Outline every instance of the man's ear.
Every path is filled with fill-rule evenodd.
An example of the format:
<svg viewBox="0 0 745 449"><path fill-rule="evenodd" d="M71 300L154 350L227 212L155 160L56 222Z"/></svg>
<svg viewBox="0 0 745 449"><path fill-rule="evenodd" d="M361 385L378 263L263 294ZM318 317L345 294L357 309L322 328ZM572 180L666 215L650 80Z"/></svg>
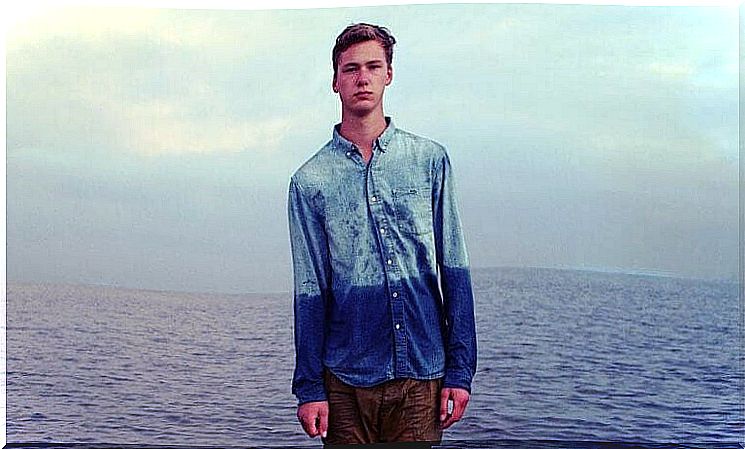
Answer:
<svg viewBox="0 0 745 449"><path fill-rule="evenodd" d="M393 69L392 65L388 65L387 70L386 80L385 85L388 86L392 82L393 76Z"/></svg>
<svg viewBox="0 0 745 449"><path fill-rule="evenodd" d="M332 80L332 90L336 93L338 93L337 80L336 74L335 74Z"/></svg>

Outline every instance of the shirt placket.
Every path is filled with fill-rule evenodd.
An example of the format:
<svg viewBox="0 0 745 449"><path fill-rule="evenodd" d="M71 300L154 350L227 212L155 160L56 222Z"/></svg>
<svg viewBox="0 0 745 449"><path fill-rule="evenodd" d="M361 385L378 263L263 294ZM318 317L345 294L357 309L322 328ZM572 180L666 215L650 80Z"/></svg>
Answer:
<svg viewBox="0 0 745 449"><path fill-rule="evenodd" d="M397 260L393 238L389 228L390 221L386 215L381 192L377 191L376 172L375 168L379 158L380 149L377 143L366 169L366 198L371 215L374 221L379 243L378 247L383 264L392 319L392 326L394 338L394 363L395 375L399 376L407 372L407 347L401 279L401 274Z"/></svg>

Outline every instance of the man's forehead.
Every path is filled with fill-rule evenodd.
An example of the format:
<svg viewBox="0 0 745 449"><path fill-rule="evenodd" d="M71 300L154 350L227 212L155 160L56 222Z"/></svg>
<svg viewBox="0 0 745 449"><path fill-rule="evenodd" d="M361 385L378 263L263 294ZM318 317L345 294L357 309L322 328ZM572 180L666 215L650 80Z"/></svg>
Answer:
<svg viewBox="0 0 745 449"><path fill-rule="evenodd" d="M339 61L340 65L352 63L365 63L378 60L382 62L386 60L384 47L379 42L372 40L354 44L345 50L340 54Z"/></svg>

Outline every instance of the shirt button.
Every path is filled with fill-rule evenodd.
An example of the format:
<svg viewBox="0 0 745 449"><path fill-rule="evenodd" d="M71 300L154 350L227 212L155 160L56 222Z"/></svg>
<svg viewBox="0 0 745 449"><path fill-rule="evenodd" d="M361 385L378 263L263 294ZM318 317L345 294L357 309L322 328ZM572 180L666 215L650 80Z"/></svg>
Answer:
<svg viewBox="0 0 745 449"><path fill-rule="evenodd" d="M400 325L398 324L396 324L395 327L397 330L400 329Z"/></svg>
<svg viewBox="0 0 745 449"><path fill-rule="evenodd" d="M351 152L347 151L346 154L347 157L351 156Z"/></svg>
<svg viewBox="0 0 745 449"><path fill-rule="evenodd" d="M387 262L388 265L391 265L392 264L392 260L390 259L388 259Z"/></svg>
<svg viewBox="0 0 745 449"><path fill-rule="evenodd" d="M372 196L371 199L372 202L376 202L377 200L376 196Z"/></svg>
<svg viewBox="0 0 745 449"><path fill-rule="evenodd" d="M398 297L398 293L397 292L393 292L392 296L395 298Z"/></svg>
<svg viewBox="0 0 745 449"><path fill-rule="evenodd" d="M383 227L381 228L380 229L381 234L385 234L386 229Z"/></svg>

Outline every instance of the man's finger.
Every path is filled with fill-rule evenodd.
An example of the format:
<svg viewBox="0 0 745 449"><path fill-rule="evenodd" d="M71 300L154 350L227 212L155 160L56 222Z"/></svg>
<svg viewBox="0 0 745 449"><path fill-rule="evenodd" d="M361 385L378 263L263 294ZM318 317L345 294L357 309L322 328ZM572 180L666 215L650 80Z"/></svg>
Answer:
<svg viewBox="0 0 745 449"><path fill-rule="evenodd" d="M452 416L455 422L456 421L460 420L464 414L468 401L468 397L464 396L456 396L454 399L453 411Z"/></svg>
<svg viewBox="0 0 745 449"><path fill-rule="evenodd" d="M304 430L309 437L315 437L318 435L317 424L317 414L305 413L300 416L301 424Z"/></svg>
<svg viewBox="0 0 745 449"><path fill-rule="evenodd" d="M442 425L443 430L448 428L458 421L459 421L462 416L462 412L460 415L456 415L456 408L454 405L453 413L449 415L448 415L446 420Z"/></svg>
<svg viewBox="0 0 745 449"><path fill-rule="evenodd" d="M445 422L448 414L448 402L451 393L449 388L442 388L440 396L440 419L441 423Z"/></svg>
<svg viewBox="0 0 745 449"><path fill-rule="evenodd" d="M455 414L456 409L454 404L454 406L453 413L448 415L447 414L447 419L442 424L442 430L446 429L459 420L459 416L458 418Z"/></svg>
<svg viewBox="0 0 745 449"><path fill-rule="evenodd" d="M303 414L302 415L302 410L300 407L297 412L297 417L300 424L303 430L306 434L308 433L308 429L307 429Z"/></svg>
<svg viewBox="0 0 745 449"><path fill-rule="evenodd" d="M300 416L300 422L302 427L304 431L307 435L312 436L311 433L310 424L305 416Z"/></svg>
<svg viewBox="0 0 745 449"><path fill-rule="evenodd" d="M312 437L316 437L320 434L319 427L319 418L317 410L314 410L315 413L311 416L311 423Z"/></svg>
<svg viewBox="0 0 745 449"><path fill-rule="evenodd" d="M327 436L328 426L328 408L323 408L319 410L320 423L319 430L320 435L324 438L328 437Z"/></svg>

